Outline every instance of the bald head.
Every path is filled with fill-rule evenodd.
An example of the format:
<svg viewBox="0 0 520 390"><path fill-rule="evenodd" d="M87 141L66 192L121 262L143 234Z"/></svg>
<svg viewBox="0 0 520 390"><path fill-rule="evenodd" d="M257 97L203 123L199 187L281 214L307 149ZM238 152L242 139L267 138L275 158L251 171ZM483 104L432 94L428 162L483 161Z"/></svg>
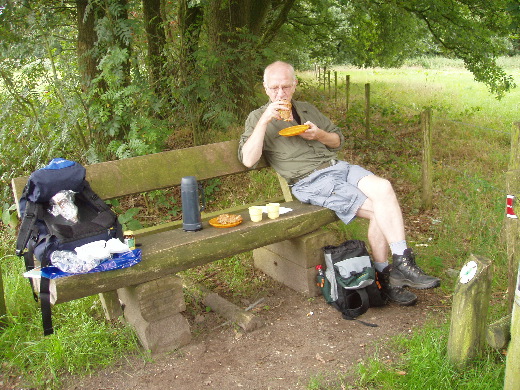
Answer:
<svg viewBox="0 0 520 390"><path fill-rule="evenodd" d="M276 73L284 73L288 75L292 80L296 81L296 78L294 69L292 65L288 63L281 61L276 61L267 66L264 71L264 83L267 83L271 74Z"/></svg>
<svg viewBox="0 0 520 390"><path fill-rule="evenodd" d="M294 69L292 65L281 61L277 61L267 66L264 72L264 81L263 83L266 93L272 102L282 100L286 100L291 101L297 82Z"/></svg>

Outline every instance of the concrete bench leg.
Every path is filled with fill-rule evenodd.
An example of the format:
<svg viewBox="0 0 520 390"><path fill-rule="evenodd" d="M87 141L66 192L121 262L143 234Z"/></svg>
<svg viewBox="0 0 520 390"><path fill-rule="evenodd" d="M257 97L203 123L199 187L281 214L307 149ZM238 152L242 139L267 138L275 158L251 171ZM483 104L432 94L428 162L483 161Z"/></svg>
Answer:
<svg viewBox="0 0 520 390"><path fill-rule="evenodd" d="M119 298L124 306L124 315L127 320L135 329L142 345L153 353L158 353L171 351L187 344L191 341L191 335L188 320L180 313L186 309L183 293L182 280L178 276L170 275L163 278L144 283L139 285L122 288L117 290Z"/></svg>
<svg viewBox="0 0 520 390"><path fill-rule="evenodd" d="M323 230L319 230L297 238L284 241L253 250L254 262L255 267L259 269L277 281L282 283L296 291L300 292L309 297L319 296L322 293L316 284L316 278L317 272L314 267L318 264L324 264L324 260L322 248L327 245L337 245L338 238L331 232Z"/></svg>
<svg viewBox="0 0 520 390"><path fill-rule="evenodd" d="M103 293L99 293L99 297L105 314L105 318L109 321L114 321L124 314L116 291L110 291Z"/></svg>

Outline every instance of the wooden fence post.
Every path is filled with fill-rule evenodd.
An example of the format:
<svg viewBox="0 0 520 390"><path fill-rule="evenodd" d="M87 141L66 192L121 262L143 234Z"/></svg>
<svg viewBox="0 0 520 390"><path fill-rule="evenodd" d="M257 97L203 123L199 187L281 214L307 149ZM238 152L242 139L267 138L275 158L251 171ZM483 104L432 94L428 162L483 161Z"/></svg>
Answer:
<svg viewBox="0 0 520 390"><path fill-rule="evenodd" d="M337 98L338 82L338 78L337 71L334 71L334 100L337 105Z"/></svg>
<svg viewBox="0 0 520 390"><path fill-rule="evenodd" d="M348 113L349 107L350 89L350 75L346 75L346 86L345 90L346 96L345 95L346 101L346 110Z"/></svg>
<svg viewBox="0 0 520 390"><path fill-rule="evenodd" d="M365 87L365 135L367 138L370 137L370 84L366 82Z"/></svg>
<svg viewBox="0 0 520 390"><path fill-rule="evenodd" d="M511 340L509 344L506 362L505 378L504 385L504 390L514 390L518 389L518 385L520 382L520 267L518 268L514 297L514 304L512 313L511 328Z"/></svg>
<svg viewBox="0 0 520 390"><path fill-rule="evenodd" d="M432 157L432 147L431 124L431 109L427 109L421 113L421 124L423 132L423 144L422 167L422 208L425 210L429 210L432 206L433 192Z"/></svg>
<svg viewBox="0 0 520 390"><path fill-rule="evenodd" d="M505 316L494 322L488 326L486 338L488 345L495 349L501 349L506 348L510 340L511 313L510 315Z"/></svg>
<svg viewBox="0 0 520 390"><path fill-rule="evenodd" d="M0 328L2 328L6 323L6 316L7 312L6 307L3 282L1 266L0 268Z"/></svg>
<svg viewBox="0 0 520 390"><path fill-rule="evenodd" d="M328 91L328 92L329 97L331 93L331 73L330 69L327 73L327 77Z"/></svg>
<svg viewBox="0 0 520 390"><path fill-rule="evenodd" d="M515 272L517 271L519 264L520 246L519 231L519 219L514 210L516 197L520 195L520 122L513 123L511 134L511 149L508 170L506 173L506 218L505 222L507 249L508 267L508 293L507 300L510 310L512 310L515 291L516 276Z"/></svg>
<svg viewBox="0 0 520 390"><path fill-rule="evenodd" d="M471 254L468 261L461 270L454 293L452 307L451 322L447 350L449 361L459 367L463 366L483 350L486 340L487 315L491 291L491 285L493 273L491 260Z"/></svg>

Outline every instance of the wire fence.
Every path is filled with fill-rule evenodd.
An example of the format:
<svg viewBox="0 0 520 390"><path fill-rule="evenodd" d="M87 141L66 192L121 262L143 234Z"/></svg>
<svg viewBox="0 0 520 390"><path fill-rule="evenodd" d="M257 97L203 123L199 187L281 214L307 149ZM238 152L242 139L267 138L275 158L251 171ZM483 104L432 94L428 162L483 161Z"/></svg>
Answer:
<svg viewBox="0 0 520 390"><path fill-rule="evenodd" d="M351 104L351 100L353 96L351 78L349 74L345 76L343 92L341 90L337 71L334 71L334 78L331 77L331 71L316 66L315 71L315 76L318 82L318 88L323 88L336 103L342 100L344 101L348 112ZM389 96L378 95L378 92L370 88L370 83L364 83L364 90L359 91L359 95L365 94L365 121L366 131L369 132L370 122L370 102L373 96L386 98ZM437 119L445 122L451 122L481 130L501 134L511 135L511 130L504 130L496 129L472 123L446 117ZM392 103L401 107L415 112L419 114L424 111L424 107L419 107L409 104L397 101L391 97Z"/></svg>
<svg viewBox="0 0 520 390"><path fill-rule="evenodd" d="M396 101L393 97L379 94L370 87L370 83L366 83L361 87L357 84L352 83L350 75L345 75L344 82L338 83L338 74L335 70L331 78L331 71L317 67L315 70L315 76L318 82L318 88L323 88L324 92L328 92L329 98L333 98L336 104L345 104L347 114L354 100L353 98L363 96L364 116L365 133L369 136L371 123L370 124L371 102L380 99L390 99L393 105L409 110L420 116L422 121L424 121L424 114L427 109L411 104ZM487 188L500 193L504 193L506 185L498 186L494 183L480 176L477 173L473 174L460 168L442 164L442 168L456 173L458 177L463 179L477 187ZM423 180L422 187L423 192L428 190L432 185L431 181L433 176L432 170L434 169L432 164L426 164L424 160L429 159L434 162L437 161L432 159L431 142L431 129L423 127L423 177L428 177L429 182ZM452 119L445 116L436 118L436 124L441 123L450 123L496 134L501 134L511 137L513 131L493 128L476 123L467 122L459 119ZM428 203L427 198L423 200L425 207ZM354 85L356 86L356 91L352 91ZM425 168L430 171L424 172ZM429 133L427 136L425 132Z"/></svg>

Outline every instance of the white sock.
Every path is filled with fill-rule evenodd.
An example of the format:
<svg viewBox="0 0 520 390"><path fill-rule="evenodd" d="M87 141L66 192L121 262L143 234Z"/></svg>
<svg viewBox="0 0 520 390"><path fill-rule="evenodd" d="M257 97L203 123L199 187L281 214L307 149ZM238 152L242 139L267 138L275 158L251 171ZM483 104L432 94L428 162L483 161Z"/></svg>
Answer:
<svg viewBox="0 0 520 390"><path fill-rule="evenodd" d="M408 248L406 241L407 240L403 240L401 241L390 243L390 248L392 252L392 254L399 255L403 255L405 250Z"/></svg>
<svg viewBox="0 0 520 390"><path fill-rule="evenodd" d="M374 262L374 268L375 268L377 272L382 272L389 264L388 260L387 262Z"/></svg>

